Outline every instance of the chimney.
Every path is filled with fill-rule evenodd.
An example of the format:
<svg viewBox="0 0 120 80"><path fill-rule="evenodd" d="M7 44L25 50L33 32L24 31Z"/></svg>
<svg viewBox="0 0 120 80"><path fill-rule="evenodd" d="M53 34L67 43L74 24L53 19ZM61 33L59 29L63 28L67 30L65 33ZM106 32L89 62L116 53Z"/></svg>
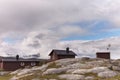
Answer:
<svg viewBox="0 0 120 80"><path fill-rule="evenodd" d="M19 58L19 55L16 55L16 59L18 62Z"/></svg>
<svg viewBox="0 0 120 80"><path fill-rule="evenodd" d="M66 53L69 53L69 47L66 48Z"/></svg>

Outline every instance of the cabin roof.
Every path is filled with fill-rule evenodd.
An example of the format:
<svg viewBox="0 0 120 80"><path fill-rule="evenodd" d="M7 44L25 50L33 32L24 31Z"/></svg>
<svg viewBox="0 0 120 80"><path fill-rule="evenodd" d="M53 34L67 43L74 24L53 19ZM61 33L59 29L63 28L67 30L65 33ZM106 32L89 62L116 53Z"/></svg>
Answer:
<svg viewBox="0 0 120 80"><path fill-rule="evenodd" d="M76 56L76 55L73 51L69 51L67 54L66 50L54 50L56 49L52 50L50 54L49 55L49 56L52 55L53 52L57 54L58 55L69 55Z"/></svg>
<svg viewBox="0 0 120 80"><path fill-rule="evenodd" d="M95 52L98 54L109 54L111 52Z"/></svg>
<svg viewBox="0 0 120 80"><path fill-rule="evenodd" d="M0 61L5 61L9 62L16 61L24 61L25 62L26 61L28 62L31 61L29 62L34 61L40 61L40 59L32 58L25 59L23 58L19 58L18 60L14 57L2 57Z"/></svg>

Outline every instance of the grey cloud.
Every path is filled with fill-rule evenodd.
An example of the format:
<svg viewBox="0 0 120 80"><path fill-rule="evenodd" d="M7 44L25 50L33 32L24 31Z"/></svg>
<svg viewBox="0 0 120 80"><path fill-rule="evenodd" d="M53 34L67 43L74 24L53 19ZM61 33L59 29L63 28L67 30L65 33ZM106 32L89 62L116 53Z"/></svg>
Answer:
<svg viewBox="0 0 120 80"><path fill-rule="evenodd" d="M35 36L35 38L42 39L44 39L42 38L46 35L42 34L39 34Z"/></svg>
<svg viewBox="0 0 120 80"><path fill-rule="evenodd" d="M1 14L0 16L2 20L0 20L1 25L4 27L1 31L5 31L7 29L8 29L7 31L15 31L13 30L22 31L29 31L39 29L46 27L46 28L53 27L60 24L64 24L70 22L75 22L79 20L81 20L87 17L82 15L84 14L88 15L87 19L89 16L90 15L85 13L87 12L85 11L90 10L85 6L86 9L84 9L84 5L81 3L84 3L84 1L78 1L80 0L74 1L70 1L67 4L68 0L64 2L63 0L61 1L56 0L58 1L52 0L54 1L47 1L49 0L41 1L43 0L38 1L30 0L28 3L28 0L24 1L18 1L12 0L12 2L8 3L9 1L7 0L2 3L6 5L2 5L2 8L5 10L0 12L5 13L7 14ZM88 4L87 2L86 6ZM42 3L44 4L41 4Z"/></svg>
<svg viewBox="0 0 120 80"><path fill-rule="evenodd" d="M60 42L61 42L60 39L67 37L74 34L75 35L82 35L89 34L88 30L85 29L87 28L82 28L81 26L69 25L71 24L78 23L82 21L101 20L105 20L109 21L115 25L120 25L119 22L120 21L119 18L120 14L119 10L120 6L119 7L120 1L118 0L103 0L105 1L97 0L50 0L0 0L0 36L8 37L13 36L18 37L22 35L22 39L20 43L14 44L15 47L19 47L19 48L27 53L34 53L41 52L43 55L42 56L46 57L47 54L51 49L56 48L63 48L65 44L59 46ZM79 43L72 44L75 48L78 47L82 44L76 45ZM95 45L95 48L92 48L92 50L88 50L88 52L90 52L94 50L94 49L97 50ZM11 33L12 31L13 35L7 35ZM86 46L82 46L85 48L86 50ZM98 47L102 49L101 47L97 46L98 49ZM45 55L42 53L46 53L46 55ZM87 48L89 49L89 45ZM2 54L2 49L1 52ZM39 48L40 46L40 50Z"/></svg>
<svg viewBox="0 0 120 80"><path fill-rule="evenodd" d="M28 43L28 47L36 48L40 48L41 46L41 44L37 41L33 41L33 43L29 44Z"/></svg>
<svg viewBox="0 0 120 80"><path fill-rule="evenodd" d="M118 11L119 6L114 4L119 4L119 1L105 0L101 2L100 0L92 0L94 1L86 0L78 0L74 1L70 0L63 1L65 0L50 0L52 1L46 0L38 0L40 1L34 0L24 0L19 1L11 0L12 1L7 0L3 0L1 1L1 5L0 7L3 9L0 9L1 14L0 15L1 19L0 20L0 25L2 28L0 31L1 32L15 31L28 32L35 30L39 30L44 28L46 29L57 26L69 23L80 22L80 21L89 20L102 19L106 18L106 19L111 21L112 20L116 20L111 22L116 22L119 20L117 19L115 14L119 12ZM112 10L113 12L111 13L114 13L113 17L110 14ZM113 19L109 19L109 18L113 18ZM118 15L119 17L119 14Z"/></svg>

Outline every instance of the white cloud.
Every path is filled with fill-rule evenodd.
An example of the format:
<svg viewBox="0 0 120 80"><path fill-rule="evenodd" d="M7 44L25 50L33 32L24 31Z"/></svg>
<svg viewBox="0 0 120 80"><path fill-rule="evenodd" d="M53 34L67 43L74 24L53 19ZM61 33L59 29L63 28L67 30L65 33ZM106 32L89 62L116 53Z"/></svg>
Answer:
<svg viewBox="0 0 120 80"><path fill-rule="evenodd" d="M103 0L105 1L97 0L92 0L94 1L86 0L75 0L77 1L69 0L50 0L52 1L46 0L22 0L18 1L14 0L8 1L10 0L1 0L0 3L0 8L1 6L0 13L0 27L1 27L0 31L1 33L6 32L19 32L17 31L24 32L29 32L35 30L41 30L39 29L44 28L46 29L62 25L64 26L64 24L77 22L93 20L105 20L112 21L110 22L117 24L115 25L119 25L119 16L118 18L120 12L119 11L119 7L120 1L118 0L112 1L114 0Z"/></svg>
<svg viewBox="0 0 120 80"><path fill-rule="evenodd" d="M0 35L1 43L0 50L1 54L5 54L7 50L8 52L6 53L16 54L20 52L22 52L19 54L33 54L39 52L40 52L42 57L46 57L50 50L54 48L58 48L62 49L67 45L66 43L62 44L61 43L61 39L73 35L83 35L90 34L89 29L85 27L84 28L78 25L74 25L74 23L85 22L83 21L105 20L109 22L115 26L119 27L120 23L119 20L120 12L119 10L120 6L120 1L118 0L103 0L105 1L97 0L48 0L0 0ZM104 44L100 43L94 43L99 45L96 46L96 45L89 48L92 44L87 45L87 42L81 45L81 41L79 42L74 43L74 41L69 43L74 49L79 48L83 50L78 50L78 52L87 52L91 53L102 48ZM14 40L18 39L17 43L12 44L4 42L4 38L7 38L10 37ZM86 47L88 51L84 50ZM20 49L15 49L18 48Z"/></svg>
<svg viewBox="0 0 120 80"><path fill-rule="evenodd" d="M120 48L118 43L120 43L119 39L120 39L119 37L117 37L105 39L93 41L76 40L74 41L59 41L59 39L52 37L54 38L48 38L50 37L44 34L39 33L39 35L35 33L32 33L22 41L21 44L18 43L14 45L10 44L9 45L5 43L1 42L2 46L1 44L0 49L1 55L8 55L8 54L13 56L13 55L15 56L16 54L20 54L21 56L26 55L28 55L40 53L42 59L43 58L48 58L48 55L52 49L64 49L69 46L71 50L73 50L76 54L77 52L78 57L86 56L95 57L96 57L96 52L101 51L107 51L108 44L111 44L110 51L112 56L110 57L114 59L117 58L119 58L119 52Z"/></svg>

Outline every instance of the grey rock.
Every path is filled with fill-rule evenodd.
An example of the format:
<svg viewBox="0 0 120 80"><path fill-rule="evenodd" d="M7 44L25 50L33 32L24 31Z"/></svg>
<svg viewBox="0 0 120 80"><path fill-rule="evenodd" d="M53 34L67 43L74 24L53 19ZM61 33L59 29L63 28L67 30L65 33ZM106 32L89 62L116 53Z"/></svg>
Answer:
<svg viewBox="0 0 120 80"><path fill-rule="evenodd" d="M70 65L71 65L80 61L81 61L81 58L77 58L79 59L62 59L55 61L56 65L59 65L64 67Z"/></svg>
<svg viewBox="0 0 120 80"><path fill-rule="evenodd" d="M48 79L51 80L58 80L56 79Z"/></svg>
<svg viewBox="0 0 120 80"><path fill-rule="evenodd" d="M77 69L70 69L65 72L67 73L71 73L75 71Z"/></svg>
<svg viewBox="0 0 120 80"><path fill-rule="evenodd" d="M79 63L76 63L66 66L67 68L72 69L83 69L90 68L90 66L86 64Z"/></svg>
<svg viewBox="0 0 120 80"><path fill-rule="evenodd" d="M35 71L41 70L39 71L45 71L47 69L48 65L52 64L50 63L48 63L39 67L34 67L30 70Z"/></svg>
<svg viewBox="0 0 120 80"><path fill-rule="evenodd" d="M120 67L118 66L112 66L112 70L119 71L120 71Z"/></svg>
<svg viewBox="0 0 120 80"><path fill-rule="evenodd" d="M104 64L104 61L100 60L102 61L94 61L86 62L87 66L95 67L99 67Z"/></svg>
<svg viewBox="0 0 120 80"><path fill-rule="evenodd" d="M69 69L67 68L51 68L49 69L44 72L43 73L42 75L54 74L63 73L61 72L65 72Z"/></svg>
<svg viewBox="0 0 120 80"><path fill-rule="evenodd" d="M84 74L92 72L88 69L76 69L76 70L71 73L74 74Z"/></svg>
<svg viewBox="0 0 120 80"><path fill-rule="evenodd" d="M2 71L0 72L0 76L2 76L8 74L10 72Z"/></svg>
<svg viewBox="0 0 120 80"><path fill-rule="evenodd" d="M31 80L41 80L36 78L34 79Z"/></svg>
<svg viewBox="0 0 120 80"><path fill-rule="evenodd" d="M94 80L94 77L93 76L89 76L84 79L86 80Z"/></svg>
<svg viewBox="0 0 120 80"><path fill-rule="evenodd" d="M84 80L85 77L83 75L71 74L65 74L57 76L61 79L72 80Z"/></svg>
<svg viewBox="0 0 120 80"><path fill-rule="evenodd" d="M88 57L82 57L81 60L86 61L91 59Z"/></svg>
<svg viewBox="0 0 120 80"><path fill-rule="evenodd" d="M106 71L98 73L98 77L104 78L108 78L113 77L119 74L115 73L117 72L111 71Z"/></svg>
<svg viewBox="0 0 120 80"><path fill-rule="evenodd" d="M110 70L106 67L95 67L90 70L91 73L100 73L101 72L108 71Z"/></svg>

